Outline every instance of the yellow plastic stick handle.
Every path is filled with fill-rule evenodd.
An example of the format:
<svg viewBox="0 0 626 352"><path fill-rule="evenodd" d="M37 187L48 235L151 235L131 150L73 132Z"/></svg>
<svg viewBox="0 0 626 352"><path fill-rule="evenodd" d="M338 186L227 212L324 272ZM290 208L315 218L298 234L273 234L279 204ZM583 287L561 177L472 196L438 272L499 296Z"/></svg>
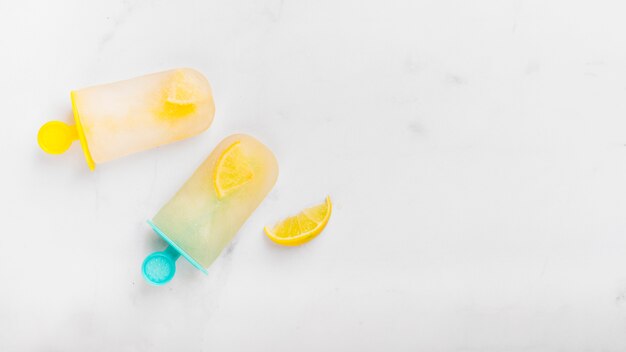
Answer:
<svg viewBox="0 0 626 352"><path fill-rule="evenodd" d="M69 125L60 121L50 121L45 124L39 129L38 136L38 143L41 149L50 154L61 154L68 150L73 142L78 139L78 133L75 125Z"/></svg>

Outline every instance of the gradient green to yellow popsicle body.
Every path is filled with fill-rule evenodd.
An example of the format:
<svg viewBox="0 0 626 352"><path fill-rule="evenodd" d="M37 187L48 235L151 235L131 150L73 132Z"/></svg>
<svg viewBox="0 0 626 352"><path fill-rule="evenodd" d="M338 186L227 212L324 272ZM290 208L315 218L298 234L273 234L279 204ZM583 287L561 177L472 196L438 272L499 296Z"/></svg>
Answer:
<svg viewBox="0 0 626 352"><path fill-rule="evenodd" d="M247 219L271 190L278 176L278 164L272 152L264 145L249 135L238 134L229 137L222 141L175 195L156 215L152 221L165 235L203 267L208 267L229 243ZM240 184L220 193L215 181L219 171L228 168L228 161L222 156L231 154L244 163L242 173L245 178L240 178ZM225 170L226 174L233 171Z"/></svg>
<svg viewBox="0 0 626 352"><path fill-rule="evenodd" d="M207 129L213 120L215 108L210 85L206 78L199 72L189 68L183 68L146 75L127 80L72 91L72 103L85 140L86 155L96 164L108 161L126 155L184 139L195 135Z"/></svg>

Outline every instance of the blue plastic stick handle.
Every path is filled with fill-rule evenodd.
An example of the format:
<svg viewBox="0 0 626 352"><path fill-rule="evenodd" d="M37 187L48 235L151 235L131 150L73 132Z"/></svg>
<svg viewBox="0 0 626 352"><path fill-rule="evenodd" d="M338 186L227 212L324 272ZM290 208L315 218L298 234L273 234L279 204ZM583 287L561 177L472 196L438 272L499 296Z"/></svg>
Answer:
<svg viewBox="0 0 626 352"><path fill-rule="evenodd" d="M144 277L149 283L157 286L166 284L168 282L174 277L176 270L176 261L180 256L180 252L170 245L163 251L159 252L155 252L146 257L142 265L142 272Z"/></svg>

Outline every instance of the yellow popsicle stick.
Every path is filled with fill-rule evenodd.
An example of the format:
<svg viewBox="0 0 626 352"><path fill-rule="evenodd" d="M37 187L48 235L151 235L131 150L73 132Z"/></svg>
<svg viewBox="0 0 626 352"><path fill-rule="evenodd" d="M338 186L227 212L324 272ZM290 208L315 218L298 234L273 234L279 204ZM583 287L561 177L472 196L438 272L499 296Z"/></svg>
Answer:
<svg viewBox="0 0 626 352"><path fill-rule="evenodd" d="M95 170L95 163L92 157L88 147L87 142L84 131L78 111L76 102L75 91L71 91L70 95L72 104L72 109L74 117L76 124L76 129L78 133L78 137L80 141L84 154L87 163L90 170L93 171Z"/></svg>
<svg viewBox="0 0 626 352"><path fill-rule="evenodd" d="M73 142L78 139L78 133L75 125L69 125L60 121L50 121L42 126L39 130L38 135L38 143L42 150L50 154L61 154L68 150Z"/></svg>

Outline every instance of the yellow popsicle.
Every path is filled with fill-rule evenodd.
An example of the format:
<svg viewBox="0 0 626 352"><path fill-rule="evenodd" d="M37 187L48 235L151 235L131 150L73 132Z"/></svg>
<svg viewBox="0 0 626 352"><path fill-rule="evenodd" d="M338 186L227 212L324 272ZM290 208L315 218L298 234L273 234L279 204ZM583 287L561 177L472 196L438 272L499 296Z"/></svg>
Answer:
<svg viewBox="0 0 626 352"><path fill-rule="evenodd" d="M185 139L200 133L208 128L213 120L215 109L210 84L202 74L192 69L182 68L147 75L123 81L80 89L71 92L71 96L75 125L68 125L59 121L52 121L43 125L38 134L39 145L45 151L52 154L60 154L66 151L75 139L80 140L89 167L93 170L97 164L112 160L126 155Z"/></svg>

